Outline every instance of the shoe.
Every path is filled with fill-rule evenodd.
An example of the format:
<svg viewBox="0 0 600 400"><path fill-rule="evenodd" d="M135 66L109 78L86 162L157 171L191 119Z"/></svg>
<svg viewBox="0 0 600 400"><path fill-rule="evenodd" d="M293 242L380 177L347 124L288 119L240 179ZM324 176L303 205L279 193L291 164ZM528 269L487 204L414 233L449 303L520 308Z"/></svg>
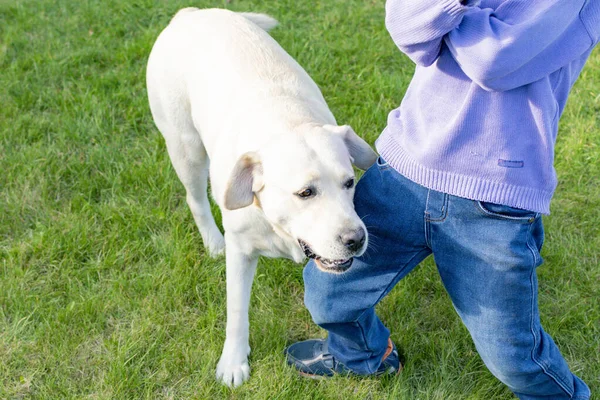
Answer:
<svg viewBox="0 0 600 400"><path fill-rule="evenodd" d="M317 378L330 377L336 374L347 375L358 375L334 358L328 351L327 341L320 339L313 339L305 341L294 343L285 350L286 358L288 365L294 366L301 375L313 378ZM371 376L393 375L397 374L402 370L402 366L397 349L391 340L392 339L388 339L388 347L383 357L382 363L377 370Z"/></svg>

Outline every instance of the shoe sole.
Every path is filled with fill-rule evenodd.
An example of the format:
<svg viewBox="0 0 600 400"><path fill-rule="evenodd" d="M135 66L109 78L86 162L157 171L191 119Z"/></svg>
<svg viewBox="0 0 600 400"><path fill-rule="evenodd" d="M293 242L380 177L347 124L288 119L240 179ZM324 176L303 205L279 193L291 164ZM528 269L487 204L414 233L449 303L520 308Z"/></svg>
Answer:
<svg viewBox="0 0 600 400"><path fill-rule="evenodd" d="M303 377L315 380L324 380L332 376L328 376L320 375L306 373L301 371L297 371L298 374Z"/></svg>
<svg viewBox="0 0 600 400"><path fill-rule="evenodd" d="M302 376L303 377L315 380L325 380L325 379L333 377L334 375L329 376L323 375L312 374L300 371L297 371L298 375ZM386 375L386 373L384 372L378 375L375 374L371 375L364 375L364 376L356 374L346 374L349 375L360 377L381 377ZM402 371L404 367L403 364L400 364L398 369L394 374L393 376L398 376Z"/></svg>

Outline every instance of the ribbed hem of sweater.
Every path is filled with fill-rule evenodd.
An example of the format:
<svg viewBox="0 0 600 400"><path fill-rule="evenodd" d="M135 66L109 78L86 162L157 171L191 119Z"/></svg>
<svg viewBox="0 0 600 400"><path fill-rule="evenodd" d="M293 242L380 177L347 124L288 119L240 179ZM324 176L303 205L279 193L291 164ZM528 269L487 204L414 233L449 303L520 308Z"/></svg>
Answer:
<svg viewBox="0 0 600 400"><path fill-rule="evenodd" d="M416 183L429 189L472 200L494 203L533 211L544 214L550 214L550 203L553 192L527 187L512 185L508 183L488 181L474 176L469 176L449 171L435 170L424 167L411 158L396 141L392 135L386 129L376 142L376 147L379 153L386 162L403 176Z"/></svg>

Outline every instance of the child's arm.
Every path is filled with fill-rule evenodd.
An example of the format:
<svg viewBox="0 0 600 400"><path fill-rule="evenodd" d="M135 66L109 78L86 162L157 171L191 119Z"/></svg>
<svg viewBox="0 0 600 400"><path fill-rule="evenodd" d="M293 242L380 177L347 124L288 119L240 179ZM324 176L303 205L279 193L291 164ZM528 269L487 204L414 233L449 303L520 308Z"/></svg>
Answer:
<svg viewBox="0 0 600 400"><path fill-rule="evenodd" d="M463 16L459 27L450 31L444 39L453 56L468 77L485 89L496 91L509 90L538 80L578 59L592 48L598 41L600 33L600 0L533 0L525 1L509 0L499 6L496 10L473 8Z"/></svg>
<svg viewBox="0 0 600 400"><path fill-rule="evenodd" d="M443 37L458 26L466 12L480 1L476 0L388 0L386 4L386 26L398 48L412 59L418 65L427 66L432 64L437 58L441 48Z"/></svg>

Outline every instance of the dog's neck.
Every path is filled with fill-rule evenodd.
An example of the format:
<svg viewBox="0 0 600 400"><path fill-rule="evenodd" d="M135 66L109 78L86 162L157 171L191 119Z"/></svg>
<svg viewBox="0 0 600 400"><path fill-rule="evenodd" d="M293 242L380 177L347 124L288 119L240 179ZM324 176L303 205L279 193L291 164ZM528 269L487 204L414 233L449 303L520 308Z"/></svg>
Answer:
<svg viewBox="0 0 600 400"><path fill-rule="evenodd" d="M271 223L272 230L277 236L283 240L286 245L289 258L290 258L297 263L301 262L306 258L297 241L289 234L276 224Z"/></svg>
<svg viewBox="0 0 600 400"><path fill-rule="evenodd" d="M284 252L286 257L291 259L297 263L301 263L306 258L296 239L288 233L279 225L268 220L261 207L260 199L255 194L253 202L253 205L262 215L264 219L272 229L273 234L277 236L283 242L285 249L273 243L275 247L277 247L280 252Z"/></svg>

